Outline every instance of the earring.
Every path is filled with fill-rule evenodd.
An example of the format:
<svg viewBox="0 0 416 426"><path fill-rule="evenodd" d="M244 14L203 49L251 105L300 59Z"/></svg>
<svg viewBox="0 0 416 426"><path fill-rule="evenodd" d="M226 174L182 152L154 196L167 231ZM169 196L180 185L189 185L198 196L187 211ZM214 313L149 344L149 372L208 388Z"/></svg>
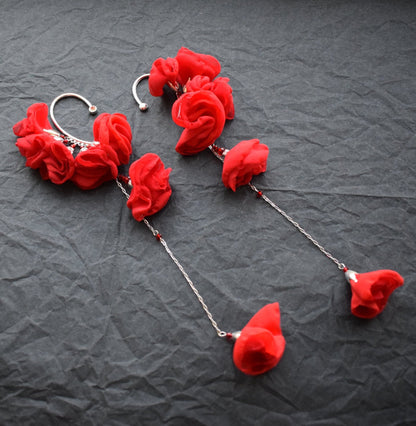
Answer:
<svg viewBox="0 0 416 426"><path fill-rule="evenodd" d="M42 179L58 184L71 181L84 190L96 188L106 181L114 180L117 176L119 164L127 164L132 151L131 144L132 135L130 126L125 116L119 113L111 114L105 113L101 114L95 119L93 127L94 141L87 141L71 135L58 124L54 114L54 109L57 102L64 98L71 97L77 98L88 106L90 114L96 114L98 108L93 105L84 97L74 93L64 93L53 100L50 107L50 117L57 131L53 129L48 119L48 106L44 103L36 103L30 106L27 111L27 117L14 125L13 130L18 139L16 144L22 156L26 157L26 166L35 169L39 169Z"/></svg>
<svg viewBox="0 0 416 426"><path fill-rule="evenodd" d="M351 305L352 314L361 318L373 318L383 311L392 292L404 283L403 277L397 272L390 270L381 270L364 273L358 273L351 270L324 247L295 220L254 185L251 181L254 176L266 171L269 150L267 146L254 139L242 141L229 150L215 144L221 134L226 120L231 120L234 116L234 104L228 78L217 77L222 67L217 59L209 55L199 54L182 47L174 58L158 58L152 65L150 73L141 76L132 84L133 95L142 112L148 107L137 95L137 85L148 77L150 94L157 97L163 95L165 86L175 91L177 98L172 107L172 120L184 129L176 146L176 151L183 155L192 155L209 148L216 158L223 162L222 180L225 186L235 191L238 187L246 185L287 221L316 247L343 272L352 292Z"/></svg>
<svg viewBox="0 0 416 426"><path fill-rule="evenodd" d="M160 211L167 203L172 193L169 182L170 168L166 169L157 154L147 153L131 164L128 177L118 173L117 165L128 163L131 152L131 130L125 116L121 114L102 114L94 121L93 130L95 141L85 141L73 136L64 130L57 122L54 115L54 108L57 102L66 97L75 97L84 102L89 108L90 113L95 114L98 109L82 96L72 93L64 93L53 100L50 109L50 116L54 126L60 131L53 130L48 120L48 106L41 102L29 107L26 118L14 125L13 132L19 137L16 144L20 152L26 159L26 166L39 170L43 179L48 179L57 184L72 181L82 189L92 189L109 180L114 180L127 199L127 204L136 220L144 223L164 249L177 267L197 298L215 331L220 338L235 342L233 354L234 364L243 372L250 375L262 374L277 365L283 354L285 347L285 340L280 329L280 312L278 303L268 304L258 311L241 331L232 333L223 331L218 325L195 285L160 233L150 223L148 217Z"/></svg>

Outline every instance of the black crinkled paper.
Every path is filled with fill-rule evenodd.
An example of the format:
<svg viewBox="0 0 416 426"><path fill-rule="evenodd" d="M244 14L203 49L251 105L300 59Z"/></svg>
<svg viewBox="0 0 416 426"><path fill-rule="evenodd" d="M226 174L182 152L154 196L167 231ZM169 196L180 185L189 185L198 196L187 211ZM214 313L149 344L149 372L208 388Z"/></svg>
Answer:
<svg viewBox="0 0 416 426"><path fill-rule="evenodd" d="M0 234L1 238L0 329L0 424L5 425L342 425L408 425L416 423L415 249L416 245L416 3L411 1L217 1L179 0L175 2L90 0L60 1L2 1L0 8L0 142ZM170 258L143 223L135 222L118 187L110 182L93 191L82 191L69 183L59 187L41 179L38 172L25 167L25 159L19 154L12 129L33 102L49 103L62 92L76 92L88 98L102 112L125 113L133 131L133 161L149 151L158 154L171 172L172 197L165 209L150 218L191 277L222 330L237 331L265 304L278 301L287 348L278 366L262 376L249 377L236 370L232 361L232 345L217 338L197 299ZM142 115L130 93L134 78L149 71L156 57L174 57L181 46L217 57L233 89L236 114L217 142L228 149L244 139L257 138L270 147L267 171L252 182L299 223L341 262L360 272L391 268L401 273L406 283L393 293L384 312L372 321L360 320L349 313L351 293L341 271L277 213L246 186L233 193L221 183L221 163L207 150L193 157L181 157L174 148L182 130L171 119L172 96L152 98L144 81L137 90L151 108ZM91 139L93 119L79 100L65 99L56 106L56 118L65 129L83 139Z"/></svg>

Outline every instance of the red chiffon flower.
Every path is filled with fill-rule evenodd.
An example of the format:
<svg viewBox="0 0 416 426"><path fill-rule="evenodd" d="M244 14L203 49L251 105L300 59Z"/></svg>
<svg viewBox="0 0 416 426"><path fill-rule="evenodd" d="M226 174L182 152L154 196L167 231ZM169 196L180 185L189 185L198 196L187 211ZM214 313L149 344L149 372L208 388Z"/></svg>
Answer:
<svg viewBox="0 0 416 426"><path fill-rule="evenodd" d="M174 122L178 125L185 128L176 146L176 151L183 155L191 155L202 151L210 145L221 135L225 122L225 116L224 109L218 98L214 93L204 90L187 93L181 96L174 104L172 110L172 117Z"/></svg>
<svg viewBox="0 0 416 426"><path fill-rule="evenodd" d="M380 270L364 273L357 273L347 269L345 275L351 286L352 293L351 306L351 312L358 317L368 319L373 318L382 312L386 305L389 297L395 289L403 285L404 281L403 277L395 271L391 270Z"/></svg>
<svg viewBox="0 0 416 426"><path fill-rule="evenodd" d="M163 208L167 203L172 192L169 182L169 176L171 168L165 169L162 161L156 154L148 153L137 160L130 166L129 173L132 186L132 191L126 205L132 210L133 217L138 221L142 221L145 217L154 214Z"/></svg>
<svg viewBox="0 0 416 426"><path fill-rule="evenodd" d="M27 118L20 121L13 126L13 131L16 136L23 137L32 134L37 134L42 133L44 129L51 129L51 126L48 120L48 106L44 103L37 103L30 106L27 111Z"/></svg>
<svg viewBox="0 0 416 426"><path fill-rule="evenodd" d="M218 60L214 56L194 52L184 47L181 47L178 52L175 59L176 59L179 67L178 78L180 85L186 85L187 81L197 75L207 76L211 80L215 78L221 71L221 66Z"/></svg>
<svg viewBox="0 0 416 426"><path fill-rule="evenodd" d="M152 96L163 96L163 87L168 83L174 87L177 80L179 67L176 59L168 57L167 59L159 58L153 63L151 69L149 79L149 91Z"/></svg>
<svg viewBox="0 0 416 426"><path fill-rule="evenodd" d="M211 80L217 76L221 70L221 66L217 59L211 55L207 55L194 52L182 46L177 53L175 58L168 57L167 59L160 58L156 59L152 65L149 78L149 90L152 96L161 96L163 93L163 88L166 83L176 90L180 89L180 86L184 86L190 79L197 75L207 76Z"/></svg>
<svg viewBox="0 0 416 426"><path fill-rule="evenodd" d="M44 152L45 155L40 165L39 169L41 177L45 180L49 179L53 184L61 184L71 178L75 169L75 162L70 151L66 146L59 142L53 141L52 143L45 145Z"/></svg>
<svg viewBox="0 0 416 426"><path fill-rule="evenodd" d="M230 120L234 118L235 113L231 86L228 84L229 78L219 77L212 81L206 76L197 75L193 78L186 84L185 88L187 92L194 92L200 90L206 90L211 91L218 97L224 108L226 119Z"/></svg>
<svg viewBox="0 0 416 426"><path fill-rule="evenodd" d="M251 180L253 176L266 171L267 165L267 159L269 151L268 147L265 145L260 143L258 139L253 139L251 140L241 141L226 154L223 166L222 179L225 186L235 191L237 187L248 184Z"/></svg>
<svg viewBox="0 0 416 426"><path fill-rule="evenodd" d="M45 145L52 143L55 140L51 136L45 133L39 134L33 134L17 139L16 145L18 148L22 156L26 157L26 166L34 169L38 169L45 155L44 149Z"/></svg>
<svg viewBox="0 0 416 426"><path fill-rule="evenodd" d="M32 134L17 140L16 144L22 156L26 157L26 166L30 167L33 169L39 169L42 179L46 180L49 179L56 184L61 184L70 179L74 171L74 160L71 153L67 147L46 133Z"/></svg>
<svg viewBox="0 0 416 426"><path fill-rule="evenodd" d="M256 313L242 330L240 335L236 340L233 352L233 359L236 367L246 374L251 375L258 375L264 373L277 365L283 355L285 347L285 340L282 334L280 324L280 312L279 305L277 302L265 306Z"/></svg>
<svg viewBox="0 0 416 426"><path fill-rule="evenodd" d="M71 180L80 188L84 190L93 189L105 182L116 178L118 173L118 158L114 150L108 145L104 144L89 148L85 151L81 151L77 156L75 160L75 170Z"/></svg>
<svg viewBox="0 0 416 426"><path fill-rule="evenodd" d="M116 164L127 164L132 151L131 143L132 135L131 129L126 117L122 114L117 113L113 114L103 113L98 116L94 122L93 128L94 140L98 141L103 145L107 145L111 146L117 155L119 162Z"/></svg>

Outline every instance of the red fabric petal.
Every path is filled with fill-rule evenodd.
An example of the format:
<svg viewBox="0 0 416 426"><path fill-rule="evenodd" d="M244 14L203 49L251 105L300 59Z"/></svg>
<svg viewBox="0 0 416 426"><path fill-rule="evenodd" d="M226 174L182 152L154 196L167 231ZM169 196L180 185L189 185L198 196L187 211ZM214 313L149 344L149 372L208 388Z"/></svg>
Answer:
<svg viewBox="0 0 416 426"><path fill-rule="evenodd" d="M167 203L172 192L169 182L169 175L172 169L171 168L165 169L164 165L160 158L156 154L148 153L137 160L130 166L129 173L131 181L133 187L129 198L126 205L132 210L133 217L138 221L142 220L147 216L154 214L163 208Z"/></svg>
<svg viewBox="0 0 416 426"><path fill-rule="evenodd" d="M226 119L230 120L234 118L235 113L231 86L228 84L229 78L219 77L212 81L206 76L197 75L190 80L186 85L186 92L192 92L200 90L208 90L213 92L218 98L222 104L224 108Z"/></svg>
<svg viewBox="0 0 416 426"><path fill-rule="evenodd" d="M214 79L221 71L221 66L218 60L213 56L204 54L196 53L182 46L177 53L176 58L179 68L178 80L181 85L185 85L188 81L190 79L197 75L201 75L209 77L210 80Z"/></svg>
<svg viewBox="0 0 416 426"><path fill-rule="evenodd" d="M50 129L52 128L48 120L48 106L44 103L37 103L30 106L27 111L27 118L20 121L13 126L13 131L16 136L23 137L32 134L38 134L43 132L43 129Z"/></svg>
<svg viewBox="0 0 416 426"><path fill-rule="evenodd" d="M248 184L251 181L252 177L266 171L267 165L267 159L269 151L268 147L265 145L260 143L258 139L253 139L251 140L241 141L227 153L224 160L222 178L224 185L229 188L235 191L237 187Z"/></svg>
<svg viewBox="0 0 416 426"><path fill-rule="evenodd" d="M42 179L46 180L49 179L56 184L61 184L71 178L74 172L75 166L75 161L72 155L66 146L59 142L54 141L44 147L44 151L45 156L42 161L39 168Z"/></svg>
<svg viewBox="0 0 416 426"><path fill-rule="evenodd" d="M210 91L201 90L201 91L187 93L181 96L174 104L172 110L172 117L174 122L178 125L185 128L176 146L176 151L183 155L192 155L202 151L210 145L221 135L225 122L225 115L223 106L217 97Z"/></svg>
<svg viewBox="0 0 416 426"><path fill-rule="evenodd" d="M75 159L75 170L71 180L79 187L84 190L93 189L105 182L116 178L118 173L118 158L114 150L108 145L100 145L89 148L85 151L80 152Z"/></svg>
<svg viewBox="0 0 416 426"><path fill-rule="evenodd" d="M347 271L346 275L351 287L352 292L351 307L351 311L355 316L368 319L373 318L382 312L386 305L389 297L395 289L403 285L404 281L403 277L395 271L391 270L378 270L365 273L354 273L351 271Z"/></svg>
<svg viewBox="0 0 416 426"><path fill-rule="evenodd" d="M285 340L282 334L280 324L280 310L278 302L266 305L255 314L243 329L235 344L233 352L233 359L236 367L246 374L251 375L258 375L264 373L277 365L283 355L285 347Z"/></svg>
<svg viewBox="0 0 416 426"><path fill-rule="evenodd" d="M43 159L47 155L44 151L44 147L48 144L53 143L54 139L49 135L44 133L42 134L33 134L17 139L16 145L18 148L22 156L26 157L26 166L30 167L33 169L38 169Z"/></svg>
<svg viewBox="0 0 416 426"><path fill-rule="evenodd" d="M173 85L175 85L178 75L179 68L177 60L173 58L168 57L167 59L159 58L153 63L151 69L149 79L149 90L152 96L163 96L163 86L169 82Z"/></svg>
<svg viewBox="0 0 416 426"><path fill-rule="evenodd" d="M103 113L98 116L94 122L93 129L94 139L104 145L110 145L114 150L119 160L117 164L127 164L132 151L131 143L132 135L131 129L126 117L122 114L117 113L113 114Z"/></svg>

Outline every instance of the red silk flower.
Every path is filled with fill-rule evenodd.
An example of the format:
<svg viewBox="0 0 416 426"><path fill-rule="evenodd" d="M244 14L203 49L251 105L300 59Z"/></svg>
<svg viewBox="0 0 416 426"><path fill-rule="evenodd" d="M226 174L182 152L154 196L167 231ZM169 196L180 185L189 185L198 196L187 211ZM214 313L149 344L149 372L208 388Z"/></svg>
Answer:
<svg viewBox="0 0 416 426"><path fill-rule="evenodd" d="M27 111L27 118L20 121L13 126L13 130L16 136L23 137L32 134L38 134L42 133L44 129L50 129L52 128L48 120L48 106L44 103L35 103L30 106Z"/></svg>
<svg viewBox="0 0 416 426"><path fill-rule="evenodd" d="M206 76L197 75L188 82L185 87L187 92L194 92L200 90L208 90L213 92L218 98L222 104L224 108L226 119L230 120L234 118L235 113L231 87L228 83L230 79L223 77L219 77L212 81Z"/></svg>
<svg viewBox="0 0 416 426"><path fill-rule="evenodd" d="M152 65L149 78L149 90L152 96L159 96L163 95L163 88L165 84L168 84L176 90L183 86L191 79L197 75L207 76L211 80L217 76L221 70L221 66L217 59L211 55L207 55L194 52L182 46L177 53L175 58L168 57L167 59L161 58L156 59Z"/></svg>
<svg viewBox="0 0 416 426"><path fill-rule="evenodd" d="M351 312L358 317L368 319L373 318L382 312L386 305L389 297L395 289L403 285L404 281L403 277L395 271L391 270L380 270L364 273L357 273L347 269L345 275L351 286L352 293L351 306Z"/></svg>
<svg viewBox="0 0 416 426"><path fill-rule="evenodd" d="M194 52L187 48L181 47L177 53L176 58L179 67L178 72L178 80L181 85L185 85L187 81L197 75L207 76L211 80L215 78L221 71L221 66L218 60L214 56Z"/></svg>
<svg viewBox="0 0 416 426"><path fill-rule="evenodd" d="M46 133L40 134L32 134L18 139L16 143L22 156L26 157L26 166L30 167L33 169L39 169L42 179L46 180L49 179L56 184L61 184L71 178L74 172L74 160L67 147L62 144Z"/></svg>
<svg viewBox="0 0 416 426"><path fill-rule="evenodd" d="M202 151L210 145L221 135L225 122L225 116L224 109L218 98L214 93L204 90L184 94L175 102L172 108L172 117L174 122L178 125L185 128L176 146L176 151L183 155L192 155Z"/></svg>
<svg viewBox="0 0 416 426"><path fill-rule="evenodd" d="M154 214L163 208L167 203L172 192L169 182L169 176L171 168L165 169L162 160L155 154L151 153L147 153L131 165L129 171L130 178L132 185L132 191L126 205L132 210L132 215L137 221L141 221L147 216Z"/></svg>
<svg viewBox="0 0 416 426"><path fill-rule="evenodd" d="M80 188L84 190L94 189L107 181L115 179L118 173L118 158L114 150L109 145L101 144L97 146L89 148L87 150L79 152L75 160L75 170L71 180Z"/></svg>
<svg viewBox="0 0 416 426"><path fill-rule="evenodd" d="M277 365L283 355L285 347L285 340L282 334L280 324L280 313L279 304L276 302L265 306L256 313L242 330L240 335L236 340L233 352L233 359L236 367L246 374L251 375L258 375L264 373Z"/></svg>
<svg viewBox="0 0 416 426"><path fill-rule="evenodd" d="M132 135L131 129L126 117L122 114L117 113L113 114L103 113L98 116L94 122L93 128L94 140L98 141L103 145L108 145L113 148L119 160L117 164L127 164L132 151L131 143Z"/></svg>
<svg viewBox="0 0 416 426"><path fill-rule="evenodd" d="M168 57L167 59L160 58L156 59L152 65L149 77L149 91L152 96L163 96L163 88L165 84L170 83L174 87L176 84L178 73L178 63L176 59Z"/></svg>
<svg viewBox="0 0 416 426"><path fill-rule="evenodd" d="M54 140L53 142L45 146L44 150L45 156L40 165L39 169L41 177L45 180L49 179L53 184L62 184L72 177L75 169L75 161L67 147L61 143Z"/></svg>
<svg viewBox="0 0 416 426"><path fill-rule="evenodd" d="M253 176L266 171L267 165L267 159L269 151L268 147L265 145L260 143L258 139L253 139L251 140L241 141L226 154L223 166L222 179L225 186L235 191L237 187L248 184L251 180Z"/></svg>
<svg viewBox="0 0 416 426"><path fill-rule="evenodd" d="M26 166L34 169L38 169L42 161L45 156L44 149L45 145L52 143L54 141L53 137L45 133L35 134L28 135L24 137L18 138L16 144L22 156L26 158Z"/></svg>

